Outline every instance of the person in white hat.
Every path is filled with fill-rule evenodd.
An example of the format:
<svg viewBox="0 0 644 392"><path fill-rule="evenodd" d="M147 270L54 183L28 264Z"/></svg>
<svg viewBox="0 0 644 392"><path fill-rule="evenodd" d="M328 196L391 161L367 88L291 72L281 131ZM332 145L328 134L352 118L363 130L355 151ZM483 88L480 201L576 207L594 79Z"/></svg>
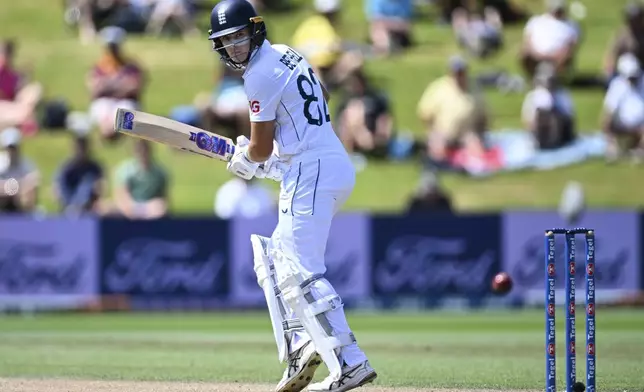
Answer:
<svg viewBox="0 0 644 392"><path fill-rule="evenodd" d="M527 75L532 79L539 63L544 62L550 62L554 64L558 74L565 72L571 69L579 42L579 29L577 25L566 17L566 0L546 0L547 12L541 15L536 15L529 19L524 30L523 46L520 54L522 66Z"/></svg>
<svg viewBox="0 0 644 392"><path fill-rule="evenodd" d="M144 74L140 67L123 53L122 45L126 37L126 32L122 28L110 26L101 30L100 35L105 45L104 53L89 74L87 85L93 100L90 107L89 114L93 121L99 128L103 137L110 140L115 139L118 134L113 129L114 119L118 108L135 109L139 108L144 85Z"/></svg>
<svg viewBox="0 0 644 392"><path fill-rule="evenodd" d="M0 212L28 212L33 210L36 205L37 199L37 193L39 182L39 173L34 164L27 158L22 156L20 146L21 138L21 134L19 130L15 128L6 128L0 134L0 146L3 150L0 156Z"/></svg>
<svg viewBox="0 0 644 392"><path fill-rule="evenodd" d="M625 140L629 150L644 151L644 81L640 64L633 53L625 53L618 58L617 65L618 76L613 79L610 84L604 100L604 110L602 127L608 138L609 144L606 156L609 161L617 159L621 153L618 143L619 139Z"/></svg>

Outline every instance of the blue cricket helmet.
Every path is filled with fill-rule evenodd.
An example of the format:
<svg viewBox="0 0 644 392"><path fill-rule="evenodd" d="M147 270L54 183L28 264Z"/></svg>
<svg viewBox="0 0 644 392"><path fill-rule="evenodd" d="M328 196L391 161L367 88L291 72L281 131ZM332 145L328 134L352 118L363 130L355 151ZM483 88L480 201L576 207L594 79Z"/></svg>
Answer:
<svg viewBox="0 0 644 392"><path fill-rule="evenodd" d="M261 46L266 38L266 28L262 17L258 15L253 6L246 0L224 0L217 3L211 12L210 21L211 28L208 33L210 39L213 43L213 49L217 51L220 55L222 60L229 66L233 68L238 69L245 67L250 59L252 54ZM226 51L220 40L221 37L238 32L245 28L249 28L250 36L250 47L247 58L243 62L239 63L232 60Z"/></svg>

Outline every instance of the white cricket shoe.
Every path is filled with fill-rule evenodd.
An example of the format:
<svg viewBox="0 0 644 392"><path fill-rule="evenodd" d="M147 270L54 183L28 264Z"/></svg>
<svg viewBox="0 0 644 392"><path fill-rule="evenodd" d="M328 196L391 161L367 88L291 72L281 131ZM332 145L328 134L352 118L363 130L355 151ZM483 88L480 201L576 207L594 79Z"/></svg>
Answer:
<svg viewBox="0 0 644 392"><path fill-rule="evenodd" d="M331 375L329 376L321 382L309 385L307 392L345 392L359 387L369 383L375 380L377 376L376 372L370 365L368 360L357 365L351 366L345 365L342 370L342 375L338 381L334 381Z"/></svg>
<svg viewBox="0 0 644 392"><path fill-rule="evenodd" d="M311 382L318 367L322 362L311 340L299 349L289 355L288 362L288 366L285 371L282 379L278 384L276 388L276 392L300 392Z"/></svg>

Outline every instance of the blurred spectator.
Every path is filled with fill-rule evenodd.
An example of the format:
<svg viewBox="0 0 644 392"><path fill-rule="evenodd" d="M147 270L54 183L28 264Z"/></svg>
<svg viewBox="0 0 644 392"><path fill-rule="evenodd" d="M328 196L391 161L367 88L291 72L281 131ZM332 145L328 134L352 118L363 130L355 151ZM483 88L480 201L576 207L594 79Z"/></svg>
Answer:
<svg viewBox="0 0 644 392"><path fill-rule="evenodd" d="M15 128L6 128L0 134L0 145L4 151L0 155L0 212L32 212L36 206L40 179L40 175L35 165L27 158L23 154L20 147L21 135L20 131Z"/></svg>
<svg viewBox="0 0 644 392"><path fill-rule="evenodd" d="M68 160L62 164L55 176L53 187L55 197L62 212L74 214L93 213L100 213L100 201L105 189L105 180L102 166L91 155L89 134L84 133L74 134L74 155Z"/></svg>
<svg viewBox="0 0 644 392"><path fill-rule="evenodd" d="M553 65L549 63L541 63L537 69L534 82L534 89L527 94L523 103L522 112L522 117L524 125L533 135L539 149L553 149L562 147L573 141L575 137L575 116L573 103L570 93L561 85Z"/></svg>
<svg viewBox="0 0 644 392"><path fill-rule="evenodd" d="M362 65L362 59L360 55L350 51L345 51L342 38L338 32L338 26L341 14L340 0L314 0L316 15L310 16L300 23L292 38L292 47L304 55L313 67L315 72L325 85L328 90L332 91L349 73Z"/></svg>
<svg viewBox="0 0 644 392"><path fill-rule="evenodd" d="M469 8L480 8L493 7L499 13L500 17L504 24L515 23L526 19L527 13L518 5L525 5L512 0L425 0L433 3L437 6L440 13L441 22L447 23L451 23L455 10L462 7Z"/></svg>
<svg viewBox="0 0 644 392"><path fill-rule="evenodd" d="M11 127L16 127L21 128L23 132L33 131L37 126L37 122L35 118L35 110L42 97L42 88L40 84L36 83L27 83L25 76L18 71L14 66L14 59L16 48L15 42L11 40L6 40L1 43L0 50L0 129Z"/></svg>
<svg viewBox="0 0 644 392"><path fill-rule="evenodd" d="M502 45L502 34L503 24L497 11L492 7L485 7L482 13L479 9L470 9L463 7L459 7L452 13L452 28L459 44L468 50L473 56L484 58L498 51Z"/></svg>
<svg viewBox="0 0 644 392"><path fill-rule="evenodd" d="M611 81L604 100L604 111L602 123L602 127L608 138L609 142L606 158L610 161L615 160L621 155L620 140L625 142L629 150L633 150L640 155L644 149L644 81L640 64L634 54L626 53L618 58L617 67L618 75Z"/></svg>
<svg viewBox="0 0 644 392"><path fill-rule="evenodd" d="M548 12L541 15L530 17L524 30L523 44L521 52L521 60L524 71L532 79L538 64L542 62L550 62L554 64L558 74L567 72L572 69L579 38L579 30L575 24L566 18L566 0L547 0L548 6Z"/></svg>
<svg viewBox="0 0 644 392"><path fill-rule="evenodd" d="M135 142L135 158L129 159L121 163L117 168L115 177L116 181L114 199L119 213L131 219L156 219L167 215L168 209L169 176L165 168L155 161L152 154L150 142L138 138Z"/></svg>
<svg viewBox="0 0 644 392"><path fill-rule="evenodd" d="M254 218L273 213L276 207L276 203L270 188L265 185L261 180L254 178L248 181L242 179L238 177L233 177L219 188L216 193L214 209L216 216L222 219L229 219L235 217Z"/></svg>
<svg viewBox="0 0 644 392"><path fill-rule="evenodd" d="M114 130L114 120L117 109L122 108L135 109L139 108L145 80L143 72L135 62L124 55L122 46L126 33L123 29L111 26L100 31L105 43L105 49L103 54L88 76L87 85L93 100L90 107L90 115L94 123L98 125L102 137L109 139L115 139L118 135Z"/></svg>
<svg viewBox="0 0 644 392"><path fill-rule="evenodd" d="M452 56L449 61L449 74L434 81L427 87L418 104L417 112L420 119L425 125L428 135L428 144L427 149L429 158L435 162L446 162L451 152L462 149L470 156L479 156L485 152L484 136L488 126L488 119L487 110L483 96L473 85L469 77L468 66L464 59L458 56Z"/></svg>
<svg viewBox="0 0 644 392"><path fill-rule="evenodd" d="M108 26L117 26L122 28L128 32L143 32L145 28L149 12L148 9L152 6L148 3L155 0L65 0L65 20L68 25L74 26L78 26L80 39L83 44L88 44L92 42L96 36L98 31Z"/></svg>
<svg viewBox="0 0 644 392"><path fill-rule="evenodd" d="M231 138L235 140L237 136L242 135L249 137L250 127L248 100L243 85L242 73L224 65L222 62L218 62L220 69L217 74L219 79L211 93L200 93L195 100L202 113L203 121L203 127L208 130Z"/></svg>
<svg viewBox="0 0 644 392"><path fill-rule="evenodd" d="M375 54L380 55L388 55L398 50L412 46L412 41L411 22L414 10L413 0L365 0L367 18L370 24L370 38Z"/></svg>
<svg viewBox="0 0 644 392"><path fill-rule="evenodd" d="M452 204L449 196L444 191L440 185L437 176L432 172L427 172L422 174L416 192L407 203L407 213L412 214L422 212L452 212Z"/></svg>
<svg viewBox="0 0 644 392"><path fill-rule="evenodd" d="M604 58L604 74L608 82L617 75L616 65L618 58L625 53L633 53L641 65L644 61L644 5L638 2L630 2L624 10L624 24L615 38L611 41L609 49Z"/></svg>
<svg viewBox="0 0 644 392"><path fill-rule="evenodd" d="M184 37L199 34L194 21L193 16L190 11L190 5L187 0L136 0L137 3L146 2L151 7L146 29L147 32L156 35L160 35L164 27L168 22L173 21L179 28Z"/></svg>
<svg viewBox="0 0 644 392"><path fill-rule="evenodd" d="M260 14L265 11L288 11L294 8L293 0L248 0L253 6Z"/></svg>
<svg viewBox="0 0 644 392"><path fill-rule="evenodd" d="M337 114L337 127L340 138L349 153L361 153L368 156L381 158L386 156L389 143L393 136L393 118L389 101L384 93L373 87L362 70L352 73L346 80L344 85L346 92L338 107Z"/></svg>

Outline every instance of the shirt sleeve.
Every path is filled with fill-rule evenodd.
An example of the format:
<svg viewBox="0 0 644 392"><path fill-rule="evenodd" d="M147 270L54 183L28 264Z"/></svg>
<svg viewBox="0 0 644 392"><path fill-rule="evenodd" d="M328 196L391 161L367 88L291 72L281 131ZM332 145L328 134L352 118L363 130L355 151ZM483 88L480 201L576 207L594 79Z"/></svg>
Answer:
<svg viewBox="0 0 644 392"><path fill-rule="evenodd" d="M436 81L427 87L423 93L417 107L417 116L423 121L430 121L433 117L436 111L437 101L439 86Z"/></svg>
<svg viewBox="0 0 644 392"><path fill-rule="evenodd" d="M244 86L249 103L249 113L251 122L262 122L276 120L276 113L281 100L282 94L285 87L279 79L273 78L260 72L249 75L245 81Z"/></svg>

